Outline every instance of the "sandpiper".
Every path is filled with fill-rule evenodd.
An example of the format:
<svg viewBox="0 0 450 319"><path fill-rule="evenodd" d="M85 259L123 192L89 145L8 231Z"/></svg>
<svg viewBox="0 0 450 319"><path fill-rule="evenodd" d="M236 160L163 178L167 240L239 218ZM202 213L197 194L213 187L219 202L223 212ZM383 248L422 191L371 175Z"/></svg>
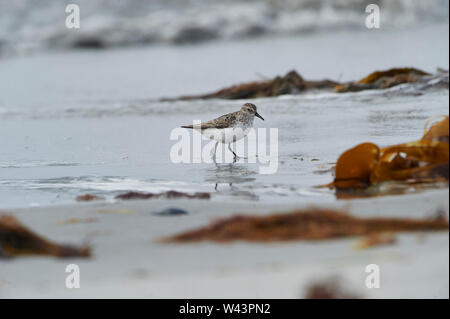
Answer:
<svg viewBox="0 0 450 319"><path fill-rule="evenodd" d="M231 148L231 144L245 137L253 126L254 116L264 120L262 116L258 114L256 105L249 103L245 103L239 111L229 113L212 120L196 125L190 125L182 126L182 128L187 128L200 130L201 134L213 140L217 140L213 156L215 162L216 160L216 153L219 142L221 143L228 144L228 149L234 154L234 160L239 157Z"/></svg>

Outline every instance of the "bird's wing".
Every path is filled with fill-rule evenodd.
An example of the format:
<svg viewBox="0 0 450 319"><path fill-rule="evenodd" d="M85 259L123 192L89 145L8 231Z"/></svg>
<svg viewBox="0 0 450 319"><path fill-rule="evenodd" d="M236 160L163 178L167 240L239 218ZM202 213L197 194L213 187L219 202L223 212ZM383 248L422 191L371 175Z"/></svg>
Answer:
<svg viewBox="0 0 450 319"><path fill-rule="evenodd" d="M234 112L219 117L215 119L202 123L200 129L204 130L205 129L215 128L217 129L226 128L233 125L236 121L238 112ZM186 126L181 126L184 128L194 128L193 125L188 125Z"/></svg>

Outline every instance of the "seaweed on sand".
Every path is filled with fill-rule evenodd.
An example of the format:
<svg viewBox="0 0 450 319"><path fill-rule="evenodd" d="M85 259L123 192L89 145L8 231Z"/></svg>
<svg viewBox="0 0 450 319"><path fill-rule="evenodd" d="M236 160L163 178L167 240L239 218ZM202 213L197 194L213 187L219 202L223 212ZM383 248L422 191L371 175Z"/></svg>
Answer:
<svg viewBox="0 0 450 319"><path fill-rule="evenodd" d="M449 116L442 116L440 121L432 123L436 118L431 119L426 123L424 135L420 140L381 148L372 143L362 143L344 152L339 158L336 165L334 182L325 186L333 187L339 192L363 189L384 182L393 181L405 183L409 185L428 182L434 183L441 182L448 182L449 178Z"/></svg>
<svg viewBox="0 0 450 319"><path fill-rule="evenodd" d="M424 76L428 76L432 74L430 74L421 70L413 68L392 68L392 69L381 71L376 71L370 74L362 79L358 81L348 83L340 84L335 87L335 91L340 93L360 91L370 89L386 89L400 84L407 83L412 83L417 81Z"/></svg>
<svg viewBox="0 0 450 319"><path fill-rule="evenodd" d="M137 199L141 199L164 198L170 198L168 199L177 198L202 199L209 199L211 195L209 193L201 192L197 192L193 194L184 193L184 192L173 191L169 191L161 193L146 193L130 191L130 192L125 193L115 196L116 199L126 200Z"/></svg>
<svg viewBox="0 0 450 319"><path fill-rule="evenodd" d="M388 70L378 71L372 73L360 80L351 82L343 83L327 79L321 80L307 80L293 69L283 76L277 76L271 79L243 83L224 88L211 93L196 95L188 95L175 98L164 98L163 101L201 99L245 99L267 97L271 97L289 94L298 94L310 90L333 90L339 93L359 91L371 89L385 89L405 83L413 83L425 76L431 76L431 74L415 68L393 68Z"/></svg>
<svg viewBox="0 0 450 319"><path fill-rule="evenodd" d="M93 194L84 194L86 195L81 195L76 197L76 201L81 202L85 202L99 200L104 200L104 197Z"/></svg>
<svg viewBox="0 0 450 319"><path fill-rule="evenodd" d="M339 211L324 209L310 209L306 210L298 210L290 213L274 214L263 216L247 216L241 215L220 219L207 226L161 239L166 243L181 243L205 241L226 242L241 240L253 242L287 241L300 240L322 240L358 236L363 236L376 233L385 232L426 231L448 230L449 225L447 220L438 219L434 220L418 220L402 218L359 218Z"/></svg>
<svg viewBox="0 0 450 319"><path fill-rule="evenodd" d="M223 99L241 99L248 98L271 97L286 94L294 94L311 89L334 89L339 83L328 79L317 81L306 80L298 74L295 70L292 70L283 76L278 76L272 79L263 81L258 81L240 84L225 88L215 92L207 94L191 96L184 96L174 99L177 100L204 99L218 98Z"/></svg>
<svg viewBox="0 0 450 319"><path fill-rule="evenodd" d="M47 255L57 257L90 257L91 253L89 247L78 247L56 244L38 235L20 223L15 217L8 215L0 215L0 257L11 257L29 255Z"/></svg>
<svg viewBox="0 0 450 319"><path fill-rule="evenodd" d="M394 234L390 233L383 233L382 232L378 233L370 234L359 241L356 246L357 249L364 249L371 248L375 246L386 245L392 245L396 243L396 238Z"/></svg>
<svg viewBox="0 0 450 319"><path fill-rule="evenodd" d="M305 297L307 299L362 299L363 295L352 292L349 292L347 286L343 282L339 277L333 276L334 277L327 278L323 280L314 281L309 284L306 288Z"/></svg>

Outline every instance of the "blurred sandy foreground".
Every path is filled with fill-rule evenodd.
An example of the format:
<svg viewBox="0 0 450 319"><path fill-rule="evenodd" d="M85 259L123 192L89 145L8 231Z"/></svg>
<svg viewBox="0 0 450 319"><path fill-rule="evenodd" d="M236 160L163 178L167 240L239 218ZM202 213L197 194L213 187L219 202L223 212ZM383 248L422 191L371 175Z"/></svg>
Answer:
<svg viewBox="0 0 450 319"><path fill-rule="evenodd" d="M80 243L81 239L92 247L92 257L88 259L57 259L45 257L25 257L1 261L0 297L48 298L52 297L75 298L304 298L315 283L338 281L341 291L358 298L448 298L449 266L449 231L396 234L394 243L358 250L361 238L327 240L318 242L300 241L268 244L240 242L222 244L208 242L185 244L168 244L157 242L160 238L209 224L213 220L236 213L256 215L307 207L288 205L277 205L242 202L212 202L201 200L177 200L157 199L149 201L132 201L113 203L91 203L63 206L19 209L7 212L37 232L57 242ZM448 188L417 194L335 202L319 206L344 210L358 217L404 217L417 219L432 218L437 211L444 212L448 220L449 207ZM67 264L77 264L80 269L80 289L68 289L65 285ZM367 289L365 282L368 275L365 271L368 264L377 264L380 270L380 288ZM159 216L152 213L167 207L181 207L189 212L189 216Z"/></svg>

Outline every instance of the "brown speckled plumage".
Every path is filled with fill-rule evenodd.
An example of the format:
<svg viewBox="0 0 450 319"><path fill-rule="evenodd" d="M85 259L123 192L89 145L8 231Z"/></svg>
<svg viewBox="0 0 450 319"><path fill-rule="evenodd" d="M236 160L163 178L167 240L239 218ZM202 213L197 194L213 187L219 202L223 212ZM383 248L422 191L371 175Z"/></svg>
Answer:
<svg viewBox="0 0 450 319"><path fill-rule="evenodd" d="M215 128L216 129L222 129L232 127L251 127L253 124L253 120L255 115L261 118L257 112L257 109L255 105L251 103L245 103L239 111L234 112L223 115L215 119L205 122L201 123L201 127L195 127L202 130ZM193 129L194 125L181 126L184 128L189 128Z"/></svg>

